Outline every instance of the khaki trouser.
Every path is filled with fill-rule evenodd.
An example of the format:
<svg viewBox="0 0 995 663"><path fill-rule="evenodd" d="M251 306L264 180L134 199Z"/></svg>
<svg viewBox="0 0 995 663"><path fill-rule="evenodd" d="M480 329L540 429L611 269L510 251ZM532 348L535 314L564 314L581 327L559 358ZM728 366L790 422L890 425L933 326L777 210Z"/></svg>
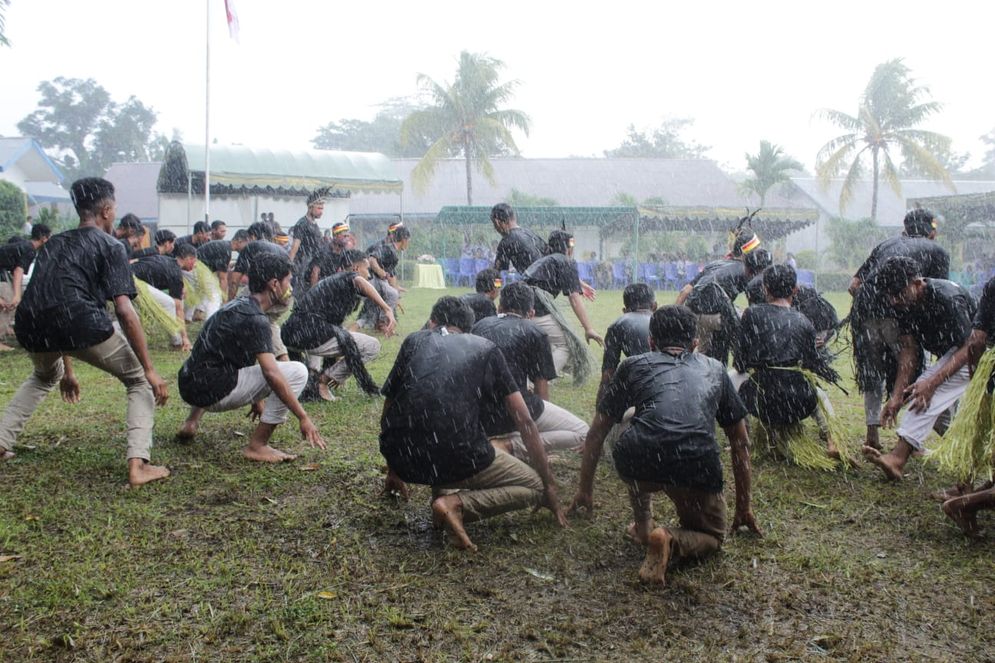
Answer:
<svg viewBox="0 0 995 663"><path fill-rule="evenodd" d="M723 322L721 314L699 314L697 317L697 331L699 343L698 350L699 353L709 355L712 349L714 335L721 329Z"/></svg>
<svg viewBox="0 0 995 663"><path fill-rule="evenodd" d="M539 317L534 317L532 320L548 337L556 373L560 375L569 358L569 351L563 329L559 325L551 314Z"/></svg>
<svg viewBox="0 0 995 663"><path fill-rule="evenodd" d="M293 299L286 304L279 304L271 306L265 313L270 322L273 351L274 356L278 358L288 354L288 350L282 340L279 319L290 309ZM247 286L241 285L237 292L237 296L243 296L251 294Z"/></svg>
<svg viewBox="0 0 995 663"><path fill-rule="evenodd" d="M239 370L237 383L234 389L221 400L205 409L211 412L222 412L237 409L265 399L264 411L260 418L260 423L278 425L286 422L289 412L288 407L271 388L265 378L259 365L255 364ZM306 385L308 377L308 370L301 362L278 362L277 365L295 397L299 395Z"/></svg>
<svg viewBox="0 0 995 663"><path fill-rule="evenodd" d="M140 458L146 461L150 460L154 409L154 396L143 369L122 332L116 329L111 337L99 344L85 349L66 353L73 358L89 364L114 376L124 384L127 390L127 459ZM62 352L29 353L34 366L34 372L20 387L7 407L0 425L0 449L11 450L26 422L49 392L58 384L64 373Z"/></svg>
<svg viewBox="0 0 995 663"><path fill-rule="evenodd" d="M358 348L364 364L368 363L378 356L381 346L380 342L376 338L357 332L349 332ZM307 363L312 370L319 370L321 366L321 358L326 357L332 357L340 354L338 340L334 337L321 346L307 351L308 358ZM340 357L338 361L325 372L326 377L330 378L337 385L342 385L351 375L350 369L344 357Z"/></svg>
<svg viewBox="0 0 995 663"><path fill-rule="evenodd" d="M464 480L444 485L432 486L433 498L458 493L462 503L464 522L472 522L508 512L536 506L541 502L544 488L541 478L530 466L509 454L496 450L494 462L482 471Z"/></svg>
<svg viewBox="0 0 995 663"><path fill-rule="evenodd" d="M724 541L726 522L726 508L723 492L713 493L698 489L670 486L644 481L626 481L636 523L652 520L652 493L662 491L672 500L679 519L680 527L666 527L673 538L672 560L700 558L718 551Z"/></svg>
<svg viewBox="0 0 995 663"><path fill-rule="evenodd" d="M8 311L0 310L0 340L8 335L12 330L12 324L14 319L15 311ZM0 299L9 302L13 299L14 294L12 284L7 281L0 281Z"/></svg>
<svg viewBox="0 0 995 663"><path fill-rule="evenodd" d="M546 452L567 449L575 449L583 446L589 427L584 421L567 410L545 400L543 411L535 421ZM516 431L505 438L511 442L514 457L529 462L529 455L520 433Z"/></svg>

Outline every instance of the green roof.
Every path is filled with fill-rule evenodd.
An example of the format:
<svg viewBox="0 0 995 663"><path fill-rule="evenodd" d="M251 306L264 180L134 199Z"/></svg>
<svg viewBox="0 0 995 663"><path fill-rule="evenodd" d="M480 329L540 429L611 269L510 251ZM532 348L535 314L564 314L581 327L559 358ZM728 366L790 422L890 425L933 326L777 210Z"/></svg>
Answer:
<svg viewBox="0 0 995 663"><path fill-rule="evenodd" d="M626 220L635 221L638 217L637 209L633 207L572 207L558 206L536 207L516 207L515 212L519 223L525 227L538 226L559 226L564 222L568 228L579 226L600 226ZM456 225L490 224L491 206L443 206L436 217L436 223Z"/></svg>
<svg viewBox="0 0 995 663"><path fill-rule="evenodd" d="M212 145L210 151L210 175L212 192L226 193L253 192L261 191L297 195L326 187L342 193L351 192L399 192L403 190L403 181L398 177L391 161L384 154L319 150L274 150L241 146L224 146ZM190 173L202 192L205 166L205 152L203 144L173 144L163 165L164 170L172 157L174 170L183 156ZM186 193L186 184L183 177L172 176L166 179L172 184L163 185L160 177L160 192Z"/></svg>
<svg viewBox="0 0 995 663"><path fill-rule="evenodd" d="M711 233L729 231L735 228L747 210L742 208L658 206L640 206L639 211L641 230L646 231L670 231ZM762 209L751 222L751 227L764 239L778 239L817 222L818 216L817 210L806 208ZM618 230L629 230L626 226Z"/></svg>

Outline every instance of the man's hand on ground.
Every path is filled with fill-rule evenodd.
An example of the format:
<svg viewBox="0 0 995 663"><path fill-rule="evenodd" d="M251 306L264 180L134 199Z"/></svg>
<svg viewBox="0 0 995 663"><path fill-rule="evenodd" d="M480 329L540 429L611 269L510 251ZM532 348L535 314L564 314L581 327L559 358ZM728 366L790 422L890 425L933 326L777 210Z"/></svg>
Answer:
<svg viewBox="0 0 995 663"><path fill-rule="evenodd" d="M592 494L582 491L578 491L574 498L569 511L571 515L581 515L582 510L586 512L587 517L592 517L594 508Z"/></svg>
<svg viewBox="0 0 995 663"><path fill-rule="evenodd" d="M737 510L730 528L730 533L735 534L744 526L751 532L758 536L763 537L763 533L756 521L755 517L751 509L748 508L744 510Z"/></svg>
<svg viewBox="0 0 995 663"><path fill-rule="evenodd" d="M566 515L560 505L558 499L557 487L553 484L545 486L543 497L544 504L554 515L559 525L564 528L568 527L568 523Z"/></svg>
<svg viewBox="0 0 995 663"><path fill-rule="evenodd" d="M71 376L65 375L60 381L59 386L62 399L68 403L75 404L80 402L80 385L75 376Z"/></svg>
<svg viewBox="0 0 995 663"><path fill-rule="evenodd" d="M322 449L326 449L326 444L310 417L306 417L300 421L300 430L303 438L313 447Z"/></svg>
<svg viewBox="0 0 995 663"><path fill-rule="evenodd" d="M158 374L154 369L150 369L146 374L146 378L152 388L156 405L160 406L164 406L168 399L168 385Z"/></svg>

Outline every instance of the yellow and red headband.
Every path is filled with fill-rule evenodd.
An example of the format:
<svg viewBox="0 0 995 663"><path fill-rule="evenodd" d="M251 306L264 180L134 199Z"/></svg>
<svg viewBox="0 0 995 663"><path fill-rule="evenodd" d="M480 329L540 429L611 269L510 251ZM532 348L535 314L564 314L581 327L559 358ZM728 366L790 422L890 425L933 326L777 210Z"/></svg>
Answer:
<svg viewBox="0 0 995 663"><path fill-rule="evenodd" d="M332 229L333 236L337 236L346 233L350 232L350 226L346 223L341 223L335 225Z"/></svg>
<svg viewBox="0 0 995 663"><path fill-rule="evenodd" d="M499 289L503 286L503 282L501 278L495 278L494 283L494 287L495 289Z"/></svg>
<svg viewBox="0 0 995 663"><path fill-rule="evenodd" d="M741 250L742 254L746 254L760 246L760 240L758 236L754 234L751 239L741 246Z"/></svg>
<svg viewBox="0 0 995 663"><path fill-rule="evenodd" d="M394 223L393 223L388 226L388 233L392 233L404 226L403 222L399 221Z"/></svg>

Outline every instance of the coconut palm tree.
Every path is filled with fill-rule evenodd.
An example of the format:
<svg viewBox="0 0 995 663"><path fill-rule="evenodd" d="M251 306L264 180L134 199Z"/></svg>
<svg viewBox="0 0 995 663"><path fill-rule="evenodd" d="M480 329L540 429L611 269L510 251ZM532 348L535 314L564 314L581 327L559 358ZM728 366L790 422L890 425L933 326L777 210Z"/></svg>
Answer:
<svg viewBox="0 0 995 663"><path fill-rule="evenodd" d="M501 61L482 54L475 54L464 51L460 56L456 77L452 83L439 83L424 74L418 75L418 83L433 100L428 108L411 113L404 121L401 130L402 143L406 143L415 135L432 135L437 137L412 172L412 181L416 190L423 191L431 180L440 159L450 156L460 155L465 159L467 195L467 204L472 206L472 176L473 164L493 184L494 178L489 156L503 151L518 155L518 149L510 129L516 128L528 135L531 120L523 111L501 108L512 96L518 81L499 83L499 70L505 65Z"/></svg>
<svg viewBox="0 0 995 663"><path fill-rule="evenodd" d="M796 160L785 155L781 147L766 140L760 140L760 151L756 155L746 154L747 167L754 175L742 182L742 188L745 192L758 195L760 202L760 208L764 207L766 194L770 188L778 184L789 180L789 171L803 171L803 165Z"/></svg>
<svg viewBox="0 0 995 663"><path fill-rule="evenodd" d="M865 157L870 156L872 172L872 194L871 219L876 220L879 185L882 175L897 195L901 195L901 186L893 152L897 147L902 159L912 163L921 171L953 188L949 174L934 155L950 148L950 139L943 135L916 128L926 119L941 109L941 103L929 100L929 88L916 85L902 59L897 57L877 66L861 97L856 116L838 110L824 109L818 114L848 132L824 144L817 155L817 174L824 187L828 187L830 179L847 170L840 197L841 212L852 199L855 187L863 175Z"/></svg>

